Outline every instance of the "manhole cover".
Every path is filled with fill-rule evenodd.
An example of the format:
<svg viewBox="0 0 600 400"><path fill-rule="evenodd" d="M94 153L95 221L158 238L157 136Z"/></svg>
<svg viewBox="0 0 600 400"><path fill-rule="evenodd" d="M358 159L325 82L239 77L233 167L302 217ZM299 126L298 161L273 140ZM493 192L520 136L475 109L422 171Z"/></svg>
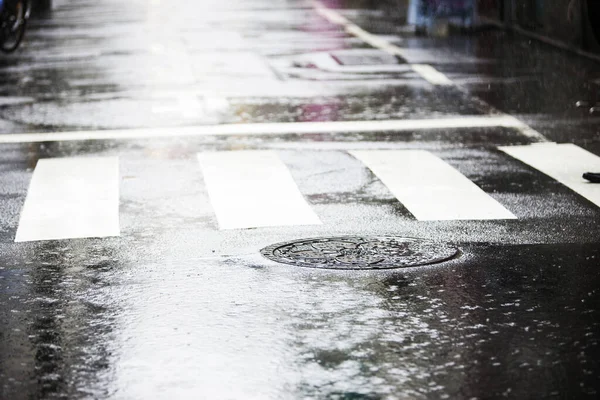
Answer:
<svg viewBox="0 0 600 400"><path fill-rule="evenodd" d="M400 268L427 265L448 260L456 256L460 252L457 248L448 244L413 238L393 237L360 237L348 236L339 237L310 238L272 245L261 250L261 254L267 258L274 261L304 267L330 269L353 269L362 270Z"/></svg>

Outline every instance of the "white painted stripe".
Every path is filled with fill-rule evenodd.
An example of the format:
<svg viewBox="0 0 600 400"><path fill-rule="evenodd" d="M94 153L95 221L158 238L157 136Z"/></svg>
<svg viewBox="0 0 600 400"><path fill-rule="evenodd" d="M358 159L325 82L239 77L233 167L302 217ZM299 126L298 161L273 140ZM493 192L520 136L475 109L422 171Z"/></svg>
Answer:
<svg viewBox="0 0 600 400"><path fill-rule="evenodd" d="M548 139L541 133L537 131L525 123L512 116L504 114L507 119L513 119L512 123L507 121L507 125L504 126L509 126L513 127L519 131L522 135L527 137L538 142L548 142ZM489 107L493 109L490 105Z"/></svg>
<svg viewBox="0 0 600 400"><path fill-rule="evenodd" d="M80 131L14 134L0 135L0 143L25 143L55 141L104 140L121 140L172 137L193 137L239 135L249 136L262 135L280 135L326 133L346 133L407 131L441 129L499 127L506 127L520 129L524 124L514 118L506 115L466 116L418 120L345 121L281 123L232 124L192 126L182 127L115 130Z"/></svg>
<svg viewBox="0 0 600 400"><path fill-rule="evenodd" d="M447 76L442 73L438 71L433 67L429 65L421 64L411 64L412 69L429 82L434 85L438 85L442 86L447 85L455 85Z"/></svg>
<svg viewBox="0 0 600 400"><path fill-rule="evenodd" d="M322 5L316 1L312 1L313 5L316 9L318 13L329 21L334 24L343 26L348 25L353 25L347 19L340 14L333 10L327 8Z"/></svg>
<svg viewBox="0 0 600 400"><path fill-rule="evenodd" d="M285 164L280 160L276 152L270 151L227 151L198 153L198 157L204 176L208 191L219 225L221 229L238 229L273 226L306 225L316 225L322 223L301 194Z"/></svg>
<svg viewBox="0 0 600 400"><path fill-rule="evenodd" d="M313 1L313 6L316 9L317 13L333 24L343 26L348 33L357 37L371 46L385 51L393 55L404 57L402 49L392 44L388 41L365 30L350 21L334 10L327 8L317 1Z"/></svg>
<svg viewBox="0 0 600 400"><path fill-rule="evenodd" d="M391 43L387 40L364 30L344 17L334 10L327 8L318 1L312 1L313 5L318 13L332 23L338 25L343 26L348 33L357 37L374 48L377 48L392 55L406 58L403 49ZM440 85L445 86L454 84L448 77L431 66L423 64L412 64L412 69L423 78L433 85Z"/></svg>
<svg viewBox="0 0 600 400"><path fill-rule="evenodd" d="M119 236L119 166L117 157L95 158L63 158L39 160L34 172L22 212L15 242L95 237Z"/></svg>
<svg viewBox="0 0 600 400"><path fill-rule="evenodd" d="M588 172L596 172L600 171L600 157L593 154L573 144L537 143L533 145L521 146L513 146L499 147L500 150L525 163L551 177L574 191L598 206L600 206L600 185L591 183L582 178L583 173Z"/></svg>
<svg viewBox="0 0 600 400"><path fill-rule="evenodd" d="M370 33L364 30L358 26L354 24L348 23L346 26L346 31L351 34L359 38L364 42L370 45L375 48L379 49L388 53L395 56L399 56L404 58L404 52L398 47L389 42L383 38Z"/></svg>
<svg viewBox="0 0 600 400"><path fill-rule="evenodd" d="M343 26L348 33L354 35L373 47L381 50L393 55L408 59L406 52L401 48L380 37L374 35L357 26L335 11L327 8L317 0L313 0L312 3L316 11L330 22L334 24ZM457 85L445 75L430 65L424 64L412 64L411 68L424 79L434 85L447 86L454 85L457 89L470 96L484 106L499 115L505 115L493 107L477 97L472 97L469 91ZM512 125L521 133L525 136L540 142L547 142L548 140L539 132L513 117Z"/></svg>
<svg viewBox="0 0 600 400"><path fill-rule="evenodd" d="M379 150L377 151L351 151L350 153L365 164L388 188L405 207L419 220L479 220L502 219L516 219L514 215L458 171L436 156L426 151L418 150Z"/></svg>

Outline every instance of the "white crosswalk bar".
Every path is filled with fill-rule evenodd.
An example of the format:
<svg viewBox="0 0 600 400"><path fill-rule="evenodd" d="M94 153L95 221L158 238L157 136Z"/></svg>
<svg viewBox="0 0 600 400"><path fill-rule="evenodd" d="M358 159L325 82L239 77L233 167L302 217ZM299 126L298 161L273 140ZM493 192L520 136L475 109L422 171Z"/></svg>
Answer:
<svg viewBox="0 0 600 400"><path fill-rule="evenodd" d="M276 152L270 151L225 151L199 153L198 157L212 205L221 229L238 229L275 226L304 225L316 225L322 223L300 192L291 174Z"/></svg>
<svg viewBox="0 0 600 400"><path fill-rule="evenodd" d="M119 166L117 157L63 158L39 160L34 172L18 226L15 242L97 237L119 236Z"/></svg>
<svg viewBox="0 0 600 400"><path fill-rule="evenodd" d="M350 151L352 155L364 163L388 188L405 207L419 220L479 220L516 219L514 215L458 171L439 158L429 152L420 150L378 150L374 151Z"/></svg>
<svg viewBox="0 0 600 400"><path fill-rule="evenodd" d="M499 147L500 150L538 170L556 180L596 205L600 207L600 185L590 183L582 178L583 173L590 171L600 171L600 157L597 156L573 144L541 143L540 144L521 146L511 146Z"/></svg>

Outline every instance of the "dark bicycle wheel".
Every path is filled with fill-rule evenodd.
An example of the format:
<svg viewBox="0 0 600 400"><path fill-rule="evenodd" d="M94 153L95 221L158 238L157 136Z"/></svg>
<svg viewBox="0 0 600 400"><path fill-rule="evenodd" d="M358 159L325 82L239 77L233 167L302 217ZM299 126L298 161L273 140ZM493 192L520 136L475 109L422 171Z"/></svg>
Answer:
<svg viewBox="0 0 600 400"><path fill-rule="evenodd" d="M0 26L0 51L7 53L11 53L17 49L23 39L30 10L30 2L25 0L18 0L9 6L8 3L2 13L2 22Z"/></svg>

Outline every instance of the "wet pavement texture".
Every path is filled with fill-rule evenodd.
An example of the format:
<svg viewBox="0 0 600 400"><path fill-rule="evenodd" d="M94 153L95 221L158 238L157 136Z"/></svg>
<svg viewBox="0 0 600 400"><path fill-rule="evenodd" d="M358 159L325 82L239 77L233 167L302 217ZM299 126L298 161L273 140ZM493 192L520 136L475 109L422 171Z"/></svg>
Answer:
<svg viewBox="0 0 600 400"><path fill-rule="evenodd" d="M77 244L81 254L73 253L62 244L42 244L29 254L30 265L3 264L3 281L9 281L2 313L3 325L12 327L2 333L2 366L5 398L45 398L61 394L73 398L190 398L194 397L235 398L536 398L595 397L597 391L599 308L597 260L600 256L597 245L528 245L518 246L466 245L466 257L437 267L374 273L337 273L269 264L253 255L235 258L211 258L172 262L124 262L109 244Z"/></svg>
<svg viewBox="0 0 600 400"><path fill-rule="evenodd" d="M596 398L600 389L600 208L551 177L501 151L498 146L528 145L543 139L518 126L419 128L391 131L333 132L212 135L184 136L179 129L220 124L411 120L511 115L543 134L548 141L571 143L600 156L600 118L574 106L578 100L596 101L600 79L599 63L497 29L443 38L415 37L384 8L359 9L357 3L325 2L355 24L402 49L403 57L391 57L319 15L312 2L285 0L172 1L56 0L52 11L31 21L22 50L0 59L0 399L67 398L156 399L485 399ZM15 242L32 177L39 159L118 157L120 234L115 237ZM206 182L196 158L197 153L257 150L274 152L323 224L221 230ZM366 165L350 154L355 150L428 151L458 171L513 214L515 219L426 221L418 219ZM280 242L349 235L412 237L448 243L460 249L459 256L435 265L380 271L339 271L304 268L276 263L261 256L260 250ZM5 138L27 132L35 133L161 127L170 129L166 137L5 143ZM434 86L412 68L412 64L427 64L446 75L456 85Z"/></svg>

